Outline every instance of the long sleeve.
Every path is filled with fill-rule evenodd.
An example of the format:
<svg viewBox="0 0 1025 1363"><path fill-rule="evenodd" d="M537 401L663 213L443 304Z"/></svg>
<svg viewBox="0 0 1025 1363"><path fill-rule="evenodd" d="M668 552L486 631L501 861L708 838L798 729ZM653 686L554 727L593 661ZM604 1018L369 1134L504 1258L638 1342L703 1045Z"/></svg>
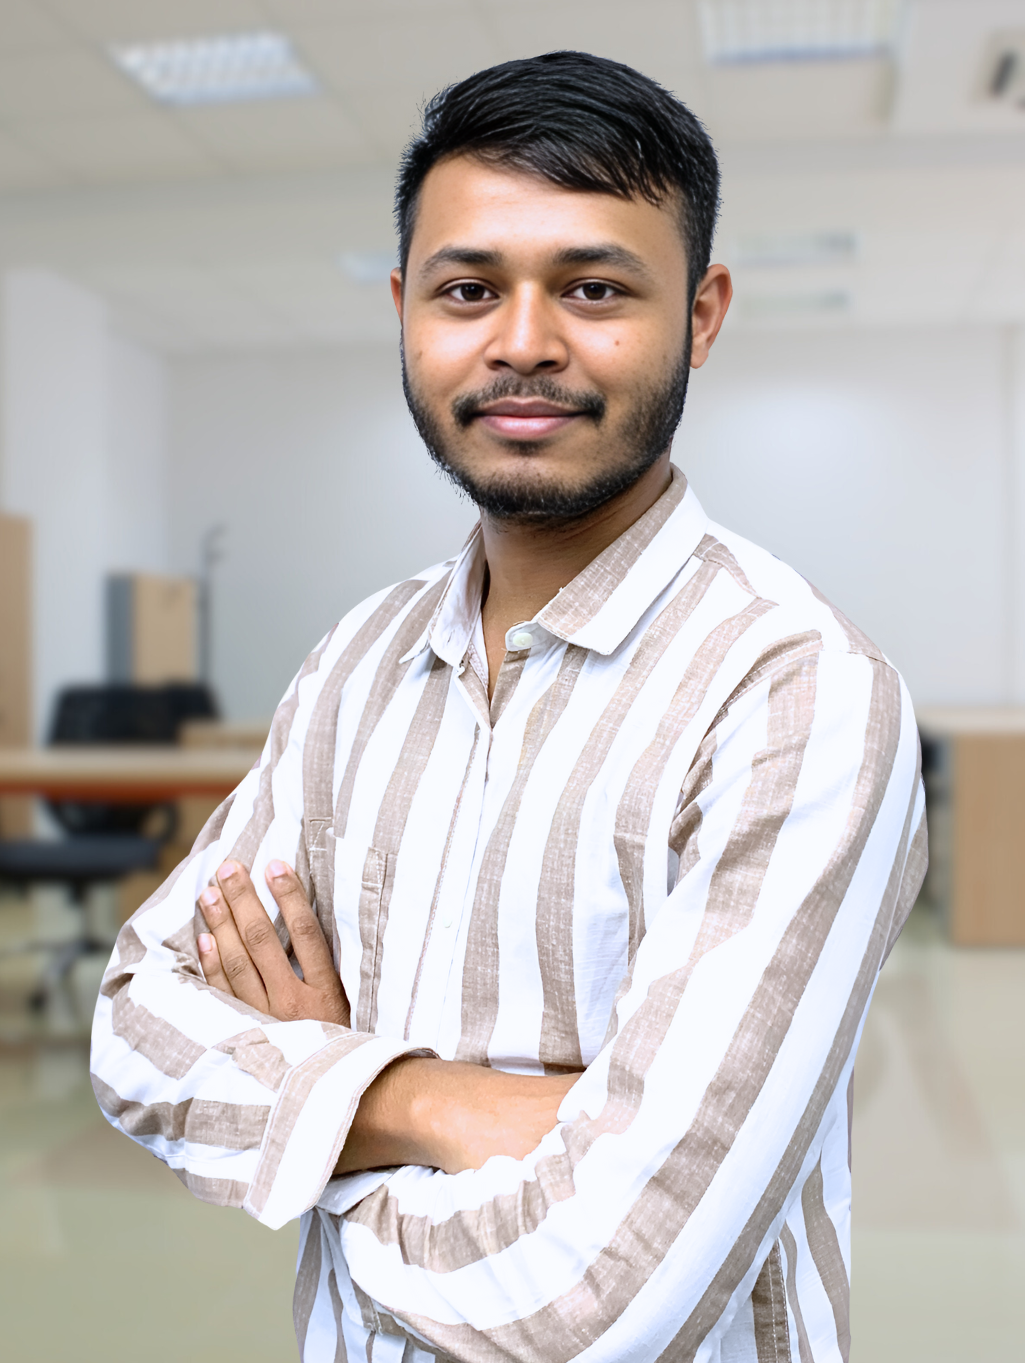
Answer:
<svg viewBox="0 0 1025 1363"><path fill-rule="evenodd" d="M337 1222L341 1251L364 1325L463 1360L710 1359L765 1264L792 1208L831 1202L820 1181L841 1140L846 1181L847 1092L856 1046L880 966L917 893L924 867L924 812L914 715L899 676L877 654L823 649L819 635L807 635L778 650L739 687L706 735L688 774L669 841L680 863L675 887L652 916L620 988L606 1045L565 1099L558 1126L525 1161L498 1158L456 1177L417 1168L402 1168Z"/></svg>
<svg viewBox="0 0 1025 1363"><path fill-rule="evenodd" d="M330 1176L363 1090L389 1062L414 1048L403 1042L313 1021L280 1022L205 984L199 964L195 934L203 928L195 900L228 855L251 868L255 886L284 938L284 929L262 877L267 862L276 856L307 870L303 767L306 735L322 698L337 707L337 691L370 641L383 636L410 591L373 597L345 619L307 660L276 713L261 761L210 819L187 860L121 930L103 983L93 1026L92 1066L94 1091L107 1120L166 1162L197 1196L211 1202L241 1207L273 1228L282 1225L315 1204Z"/></svg>

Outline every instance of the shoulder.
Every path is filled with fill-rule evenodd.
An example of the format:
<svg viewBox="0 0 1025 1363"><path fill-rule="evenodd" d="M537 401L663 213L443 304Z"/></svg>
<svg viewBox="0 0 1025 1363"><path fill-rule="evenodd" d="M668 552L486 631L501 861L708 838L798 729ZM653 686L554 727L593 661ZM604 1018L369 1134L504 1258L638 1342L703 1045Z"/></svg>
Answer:
<svg viewBox="0 0 1025 1363"><path fill-rule="evenodd" d="M776 639L817 634L820 648L833 652L860 656L890 666L888 659L873 641L809 581L775 555L725 527L709 522L706 534L695 554L731 576L739 589L752 598L772 605L768 615Z"/></svg>

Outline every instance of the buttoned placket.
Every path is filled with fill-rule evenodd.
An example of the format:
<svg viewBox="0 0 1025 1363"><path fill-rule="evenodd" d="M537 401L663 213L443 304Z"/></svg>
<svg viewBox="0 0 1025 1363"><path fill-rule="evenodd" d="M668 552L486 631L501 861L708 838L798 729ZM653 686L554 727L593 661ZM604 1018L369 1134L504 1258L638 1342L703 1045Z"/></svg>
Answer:
<svg viewBox="0 0 1025 1363"><path fill-rule="evenodd" d="M418 1000L414 1018L416 1040L434 1045L444 1053L453 1050L461 1028L462 964L481 863L500 811L491 807L491 800L502 802L519 754L506 753L503 735L515 726L506 706L489 705L484 684L470 665L468 651L455 669L453 683L475 725L476 733L463 787L453 816L449 853L442 877L435 918L430 928L423 977L445 982L439 991L432 991L435 1007L431 1009L425 991ZM502 662L494 693L496 702L507 687L510 669L521 669L511 691L505 696L531 708L538 698L531 655L548 651L543 646L562 644L535 621L514 624L506 634L507 653ZM429 1039L415 1022L433 1012L437 1031ZM495 759L512 767L497 784L490 779ZM511 733L508 742L517 743Z"/></svg>

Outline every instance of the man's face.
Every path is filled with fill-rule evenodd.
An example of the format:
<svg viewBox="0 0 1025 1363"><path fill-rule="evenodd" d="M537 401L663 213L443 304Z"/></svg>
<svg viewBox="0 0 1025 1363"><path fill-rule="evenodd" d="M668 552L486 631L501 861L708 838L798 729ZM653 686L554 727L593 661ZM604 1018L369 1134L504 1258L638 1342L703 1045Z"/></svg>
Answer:
<svg viewBox="0 0 1025 1363"><path fill-rule="evenodd" d="M508 519L540 521L584 515L629 486L667 449L682 410L688 367L687 263L676 208L564 189L538 177L491 166L473 157L457 156L432 168L422 188L405 277L392 276L403 325L404 379L411 412L433 456L487 513Z"/></svg>

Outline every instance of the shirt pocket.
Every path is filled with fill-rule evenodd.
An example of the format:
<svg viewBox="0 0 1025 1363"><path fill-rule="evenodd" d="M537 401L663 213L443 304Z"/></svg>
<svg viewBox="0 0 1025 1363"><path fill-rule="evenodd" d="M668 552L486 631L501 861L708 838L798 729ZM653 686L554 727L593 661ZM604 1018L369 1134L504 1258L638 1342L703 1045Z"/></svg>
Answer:
<svg viewBox="0 0 1025 1363"><path fill-rule="evenodd" d="M359 1032L375 1032L378 1013L378 995L381 975L384 937L387 925L395 860L395 855L371 846L367 850L362 873L358 909L358 924L361 947L359 988L354 1027Z"/></svg>

